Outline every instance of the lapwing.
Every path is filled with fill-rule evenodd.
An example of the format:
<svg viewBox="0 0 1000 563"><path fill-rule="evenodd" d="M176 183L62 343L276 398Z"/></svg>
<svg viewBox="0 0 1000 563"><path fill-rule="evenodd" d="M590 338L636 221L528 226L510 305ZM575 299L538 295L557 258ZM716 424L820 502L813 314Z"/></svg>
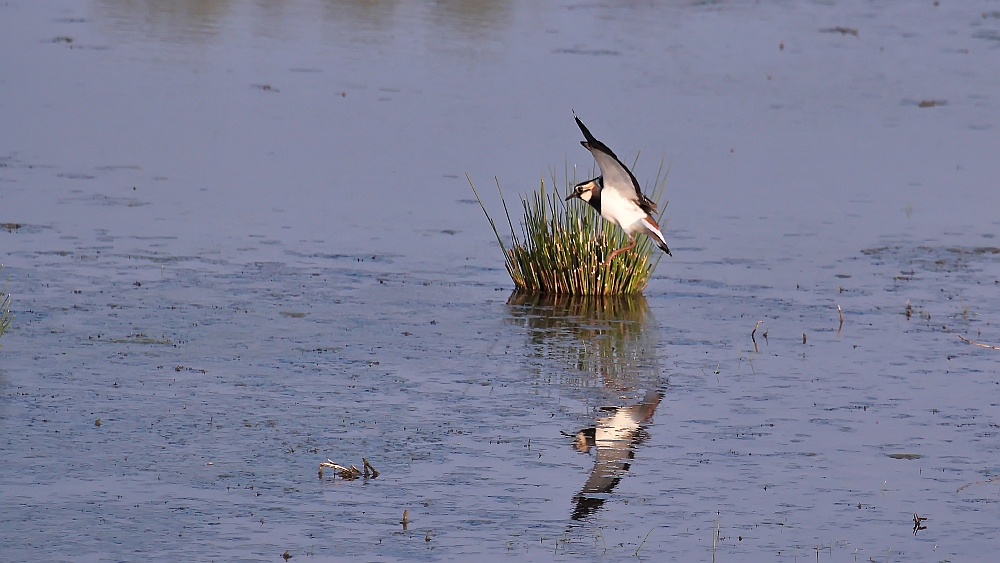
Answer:
<svg viewBox="0 0 1000 563"><path fill-rule="evenodd" d="M608 416L597 418L595 427L584 429L574 435L574 449L582 453L590 453L592 448L596 448L595 462L591 474L582 489L574 498L576 505L572 517L573 521L584 519L601 507L605 500L628 471L635 454L635 447L645 439L646 434L643 428L652 418L663 396L661 391L648 391L641 402L627 407L611 408Z"/></svg>
<svg viewBox="0 0 1000 563"><path fill-rule="evenodd" d="M604 219L618 225L628 236L630 244L614 251L607 257L605 263L610 264L613 258L622 253L635 247L636 241L633 235L638 232L646 233L660 249L672 256L664 237L652 214L657 212L657 205L643 194L638 182L633 174L605 144L595 138L574 112L574 117L586 140L580 143L591 152L601 171L601 176L576 185L574 191L565 199L579 198L595 208Z"/></svg>

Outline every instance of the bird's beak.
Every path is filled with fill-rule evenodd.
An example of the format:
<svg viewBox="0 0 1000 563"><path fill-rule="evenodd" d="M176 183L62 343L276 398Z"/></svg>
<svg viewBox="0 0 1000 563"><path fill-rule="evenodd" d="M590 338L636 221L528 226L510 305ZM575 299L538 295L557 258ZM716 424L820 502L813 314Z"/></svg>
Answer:
<svg viewBox="0 0 1000 563"><path fill-rule="evenodd" d="M576 198L580 198L582 191L578 189L577 189L565 198L565 201L569 201L571 199Z"/></svg>

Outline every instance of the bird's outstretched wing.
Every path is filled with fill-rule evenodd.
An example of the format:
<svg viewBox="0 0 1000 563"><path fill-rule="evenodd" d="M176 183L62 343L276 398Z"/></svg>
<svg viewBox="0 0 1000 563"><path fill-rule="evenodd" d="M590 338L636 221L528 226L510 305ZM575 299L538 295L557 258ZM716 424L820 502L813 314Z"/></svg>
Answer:
<svg viewBox="0 0 1000 563"><path fill-rule="evenodd" d="M604 179L604 189L616 190L621 196L633 201L648 213L656 213L657 207L655 203L643 195L638 182L629 168L622 163L610 148L594 137L580 119L574 113L574 117L586 140L580 143L591 152L597 163Z"/></svg>
<svg viewBox="0 0 1000 563"><path fill-rule="evenodd" d="M603 495L611 492L630 468L631 463L635 456L635 447L642 442L644 434L642 428L652 417L663 396L662 392L655 390L649 390L641 403L616 410L612 416L599 418L595 428L581 431L577 436L589 431L594 432L594 443L597 449L594 467L582 490L575 496L576 506L572 516L572 520L582 520L600 508L604 502L604 498L594 495Z"/></svg>

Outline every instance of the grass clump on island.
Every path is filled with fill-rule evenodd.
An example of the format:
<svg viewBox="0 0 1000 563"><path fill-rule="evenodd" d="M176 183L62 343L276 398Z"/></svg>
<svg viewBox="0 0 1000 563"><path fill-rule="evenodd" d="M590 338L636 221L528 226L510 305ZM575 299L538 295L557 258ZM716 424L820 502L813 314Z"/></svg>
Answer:
<svg viewBox="0 0 1000 563"><path fill-rule="evenodd" d="M497 185L511 232L511 243L509 248L504 242L493 219L487 211L470 178L469 182L494 232L505 257L505 266L518 292L546 294L595 295L617 295L641 293L646 286L662 254L646 235L636 235L637 247L615 257L610 264L605 264L605 258L615 250L628 244L628 237L618 226L605 220L591 207L577 198L567 203L559 192L554 171L551 176L551 191L547 192L545 178L541 182L541 188L527 197L521 197L524 216L520 240L516 234L498 180ZM667 175L662 163L650 191L646 192L654 202L661 198ZM567 170L565 183L566 193L571 193L577 183L575 176L571 181ZM660 208L665 209L667 201Z"/></svg>
<svg viewBox="0 0 1000 563"><path fill-rule="evenodd" d="M10 311L10 295L6 291L6 282L2 291L0 291L0 336L2 336L8 329L12 321L13 317L12 313Z"/></svg>

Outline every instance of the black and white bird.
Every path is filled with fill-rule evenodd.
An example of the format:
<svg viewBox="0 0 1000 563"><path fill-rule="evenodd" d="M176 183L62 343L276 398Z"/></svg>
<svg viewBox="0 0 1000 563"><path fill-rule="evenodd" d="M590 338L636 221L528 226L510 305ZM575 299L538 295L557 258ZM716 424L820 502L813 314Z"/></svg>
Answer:
<svg viewBox="0 0 1000 563"><path fill-rule="evenodd" d="M663 396L661 391L648 391L641 402L628 407L610 408L607 416L597 418L595 427L584 429L573 435L575 449L582 453L590 453L591 449L596 447L596 455L593 469L582 489L574 498L576 505L572 517L573 521L584 519L601 507L607 498L628 471L635 456L635 448L644 440L647 435L643 428L652 418Z"/></svg>
<svg viewBox="0 0 1000 563"><path fill-rule="evenodd" d="M618 225L628 236L630 244L612 252L606 259L607 265L617 255L635 247L636 241L633 235L638 232L647 234L658 247L672 257L672 254L658 225L652 215L658 210L655 203L642 194L638 181L632 173L605 144L596 139L578 117L574 113L574 117L586 140L580 143L591 152L601 170L601 176L581 183L575 186L575 190L565 199L579 198L595 208L604 219Z"/></svg>

